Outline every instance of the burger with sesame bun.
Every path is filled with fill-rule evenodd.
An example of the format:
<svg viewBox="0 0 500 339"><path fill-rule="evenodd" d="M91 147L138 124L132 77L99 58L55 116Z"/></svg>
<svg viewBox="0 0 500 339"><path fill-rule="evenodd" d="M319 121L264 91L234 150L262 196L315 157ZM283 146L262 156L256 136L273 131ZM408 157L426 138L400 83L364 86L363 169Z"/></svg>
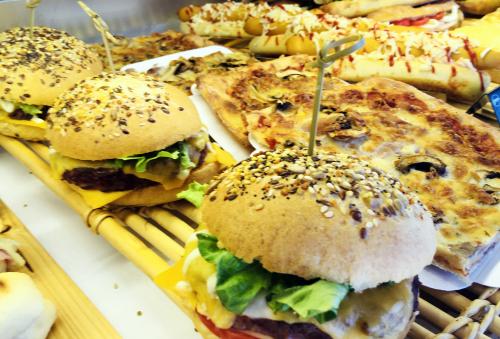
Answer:
<svg viewBox="0 0 500 339"><path fill-rule="evenodd" d="M53 105L57 96L81 80L99 74L102 70L102 65L98 55L86 47L85 43L66 33L55 29L44 27L34 27L30 36L30 28L17 27L0 33L0 134L36 141L44 139L46 124L46 117L48 108Z"/></svg>
<svg viewBox="0 0 500 339"><path fill-rule="evenodd" d="M158 280L191 314L197 329L205 338L404 338L414 317L417 304L417 274L431 262L436 248L435 231L431 216L417 199L396 180L353 156L319 152L311 158L305 150L295 148L257 154L222 173L210 185L202 205L202 227L187 241L185 256Z"/></svg>
<svg viewBox="0 0 500 339"><path fill-rule="evenodd" d="M110 203L120 205L154 205L184 198L196 205L201 203L206 182L226 165L234 164L231 156L209 142L208 134L203 128L196 110L187 96L176 88L146 75L118 72L104 73L82 81L58 97L48 114L47 138L51 145L51 166L55 174L79 192L90 206L99 207Z"/></svg>

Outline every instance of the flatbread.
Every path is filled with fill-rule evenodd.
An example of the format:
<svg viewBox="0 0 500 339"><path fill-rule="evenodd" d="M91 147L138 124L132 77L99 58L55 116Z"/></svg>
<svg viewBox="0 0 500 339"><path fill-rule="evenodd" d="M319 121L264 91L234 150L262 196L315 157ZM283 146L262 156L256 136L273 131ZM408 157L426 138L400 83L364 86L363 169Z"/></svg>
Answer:
<svg viewBox="0 0 500 339"><path fill-rule="evenodd" d="M42 339L46 338L56 318L56 310L54 305L43 297L32 280L27 274L14 272L8 272L6 273L0 273L0 331L2 339Z"/></svg>
<svg viewBox="0 0 500 339"><path fill-rule="evenodd" d="M448 270L467 277L479 260L497 244L500 224L499 194L500 188L500 133L497 129L458 110L442 101L425 94L413 87L397 81L380 78L371 78L352 85L338 82L324 91L318 130L317 147L357 155L365 158L375 166L384 170L399 178L403 183L414 190L433 215L436 226L439 230L439 243L434 263ZM209 80L211 84L210 95L204 94L204 98L224 122L241 139L246 135L257 145L264 148L273 148L279 145L307 144L312 108L312 99L299 102L296 96L307 91L315 81L314 75L308 78L309 86L291 93L292 89L282 85L286 81L277 77L271 60L257 72L257 65L240 68L225 76L220 75ZM267 81L279 91L273 93L292 105L280 104L283 109L279 109L277 99L256 107L245 105L254 101L255 97L266 96L269 90L263 79L273 79ZM285 68L287 57L275 62ZM244 123L234 127L237 114ZM200 89L204 86L205 79L200 79ZM213 93L223 93L215 98Z"/></svg>

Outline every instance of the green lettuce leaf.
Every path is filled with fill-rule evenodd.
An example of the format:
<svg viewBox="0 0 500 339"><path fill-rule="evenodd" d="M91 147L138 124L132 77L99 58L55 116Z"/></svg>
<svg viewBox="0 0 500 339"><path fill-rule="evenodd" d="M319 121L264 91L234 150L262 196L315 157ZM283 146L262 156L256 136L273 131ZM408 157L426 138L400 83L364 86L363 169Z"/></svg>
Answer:
<svg viewBox="0 0 500 339"><path fill-rule="evenodd" d="M161 158L169 158L175 160L179 158L179 152L177 151L171 152L164 150L153 153L150 153L142 155L125 157L119 158L115 160L115 165L120 168L123 167L125 162L130 161L135 161L134 168L136 172L141 173L145 172L149 163L154 160Z"/></svg>
<svg viewBox="0 0 500 339"><path fill-rule="evenodd" d="M208 188L208 184L201 184L195 181L189 184L187 189L177 194L176 197L180 199L184 199L188 201L196 207L198 208L201 206L205 192Z"/></svg>
<svg viewBox="0 0 500 339"><path fill-rule="evenodd" d="M197 234L198 240L198 248L203 258L216 266L217 281L216 286L216 292L224 307L237 314L241 314L261 292L265 292L268 305L273 312L292 312L305 320L313 318L322 323L334 319L337 315L339 306L351 289L348 285L318 279L314 280L308 280L292 275L271 273L263 268L259 262L255 261L249 264L236 257L227 250L219 248L217 238L205 233Z"/></svg>
<svg viewBox="0 0 500 339"><path fill-rule="evenodd" d="M236 257L225 249L220 249L217 245L217 239L209 234L202 233L197 235L198 239L198 246L200 253L205 260L215 265L217 281L216 286L216 293L226 309L237 314L242 314L244 311L260 292L269 288L271 281L271 273L262 268L259 262L254 262L249 264Z"/></svg>
<svg viewBox="0 0 500 339"><path fill-rule="evenodd" d="M179 164L181 171L184 171L195 167L195 163L192 162L189 156L189 152L188 145L183 142L179 142L161 151L119 158L114 160L114 166L118 168L122 168L126 162L135 162L134 167L135 171L139 173L144 173L147 169L147 167L150 162L160 158L168 158L179 161Z"/></svg>
<svg viewBox="0 0 500 339"><path fill-rule="evenodd" d="M189 156L188 144L184 143L180 143L179 147L180 157L180 163L181 169L190 169L195 167L195 163L192 162Z"/></svg>
<svg viewBox="0 0 500 339"><path fill-rule="evenodd" d="M19 105L18 103L18 107L25 113L35 116L42 113L41 108L41 106L32 105L20 103Z"/></svg>
<svg viewBox="0 0 500 339"><path fill-rule="evenodd" d="M348 285L340 284L324 280L319 280L305 285L296 286L285 288L281 286L275 289L268 297L268 306L275 312L285 312L292 311L297 314L300 318L305 319L314 318L321 323L326 322L335 318L341 302L347 295L350 289Z"/></svg>

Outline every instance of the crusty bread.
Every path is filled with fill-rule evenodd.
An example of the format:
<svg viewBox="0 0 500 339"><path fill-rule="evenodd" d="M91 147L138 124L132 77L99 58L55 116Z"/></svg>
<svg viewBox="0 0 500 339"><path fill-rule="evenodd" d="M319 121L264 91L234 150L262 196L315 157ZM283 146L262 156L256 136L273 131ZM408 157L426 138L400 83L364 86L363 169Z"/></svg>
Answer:
<svg viewBox="0 0 500 339"><path fill-rule="evenodd" d="M461 7L464 12L471 14L480 15L484 15L494 11L500 8L500 0L460 0L456 2L461 6Z"/></svg>
<svg viewBox="0 0 500 339"><path fill-rule="evenodd" d="M186 180L183 186L169 190L165 190L162 185L157 185L141 189L135 190L111 203L114 205L127 206L153 206L179 200L176 195L186 189L188 184L194 181L201 183L206 183L212 178L220 172L221 168L219 163L205 163L200 167L191 172L190 176Z"/></svg>
<svg viewBox="0 0 500 339"><path fill-rule="evenodd" d="M392 21L404 19L409 18L415 18L432 15L442 12L450 11L456 4L452 1L446 1L448 2L441 3L431 4L419 7L414 7L407 5L399 5L395 6L385 7L373 12L368 14L367 17L378 21Z"/></svg>
<svg viewBox="0 0 500 339"><path fill-rule="evenodd" d="M340 15L351 18L354 17L367 15L367 14L385 7L400 5L416 5L423 4L430 1L428 0L379 0L375 1L371 0L344 0L340 1L334 1L322 6L321 9L325 12L332 14Z"/></svg>
<svg viewBox="0 0 500 339"><path fill-rule="evenodd" d="M37 141L41 141L45 140L45 129L32 126L13 124L4 121L0 121L0 134L13 137L19 138L24 140Z"/></svg>
<svg viewBox="0 0 500 339"><path fill-rule="evenodd" d="M16 27L0 33L0 99L15 102L38 105L45 105L52 106L57 96L81 80L99 74L102 70L102 64L96 53L89 49L85 43L66 33L52 28L44 27L33 27L33 37L30 37L29 28Z"/></svg>
<svg viewBox="0 0 500 339"><path fill-rule="evenodd" d="M2 338L19 338L42 339L46 337L56 318L56 313L55 306L49 301L44 298L37 288L30 276L23 273L11 272L0 273L0 332Z"/></svg>
<svg viewBox="0 0 500 339"><path fill-rule="evenodd" d="M103 73L95 77L87 79L61 95L49 111L47 138L55 149L65 156L83 160L104 160L145 153L162 149L199 132L202 126L196 109L187 96L180 90L146 75L135 73L115 72L117 73Z"/></svg>
<svg viewBox="0 0 500 339"><path fill-rule="evenodd" d="M490 76L485 72L479 71L465 67L439 63L424 63L417 60L411 61L394 60L393 65L388 67L389 62L385 60L376 60L369 58L360 57L352 63L343 62L345 63L336 62L327 72L331 71L333 75L350 82L358 82L369 78L378 77L388 78L404 82L420 89L447 93L450 97L464 100L473 101L479 97L490 84Z"/></svg>
<svg viewBox="0 0 500 339"><path fill-rule="evenodd" d="M229 251L246 261L259 260L268 271L298 275L307 279L318 278L349 284L357 291L373 287L388 281L397 282L416 275L427 265L431 263L436 247L436 235L431 217L414 196L409 195L397 180L369 167L367 163L346 155L317 152L314 162L303 150L286 150L282 152L268 152L257 155L224 172L212 186L202 206L202 215L204 223Z"/></svg>

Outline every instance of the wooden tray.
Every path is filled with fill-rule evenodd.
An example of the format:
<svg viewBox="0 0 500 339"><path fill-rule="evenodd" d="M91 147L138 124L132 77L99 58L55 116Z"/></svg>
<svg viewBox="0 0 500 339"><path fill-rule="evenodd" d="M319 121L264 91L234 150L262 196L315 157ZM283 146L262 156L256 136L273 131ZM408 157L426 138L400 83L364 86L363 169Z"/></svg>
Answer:
<svg viewBox="0 0 500 339"><path fill-rule="evenodd" d="M20 246L20 251L27 264L21 271L30 275L44 296L53 302L57 309L57 319L49 335L48 339L89 338L121 338L104 317L76 285L64 272L43 248L28 230L0 199L0 232L5 236L18 242Z"/></svg>
<svg viewBox="0 0 500 339"><path fill-rule="evenodd" d="M174 262L182 256L184 243L193 232L200 219L199 211L187 203L176 203L160 207L138 208L92 209L63 182L51 177L47 161L48 153L46 146L34 143L24 143L14 139L0 136L0 145L23 163L38 177L80 214L91 230L102 236L121 253L135 264L154 281L160 275ZM455 292L443 292L422 287L419 302L419 314L409 333L410 338L479 338L483 339L500 337L500 293L499 289L475 285L467 289ZM176 297L165 291L170 298L182 308Z"/></svg>

